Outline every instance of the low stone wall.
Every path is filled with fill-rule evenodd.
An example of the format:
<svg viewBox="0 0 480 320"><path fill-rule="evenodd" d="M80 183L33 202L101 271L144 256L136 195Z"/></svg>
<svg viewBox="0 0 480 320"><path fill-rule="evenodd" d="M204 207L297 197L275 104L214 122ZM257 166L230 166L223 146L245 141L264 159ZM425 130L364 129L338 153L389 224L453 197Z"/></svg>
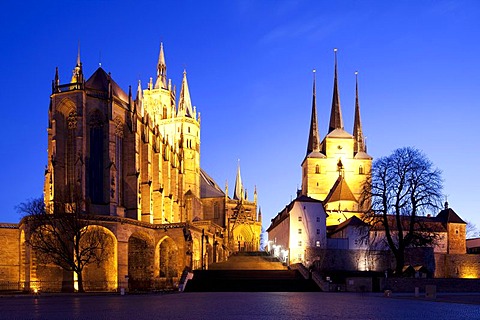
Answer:
<svg viewBox="0 0 480 320"><path fill-rule="evenodd" d="M20 238L20 233L19 229L12 224L2 227L0 225L0 282L19 282L20 258L20 244L19 246Z"/></svg>
<svg viewBox="0 0 480 320"><path fill-rule="evenodd" d="M436 263L435 276L437 278L480 278L480 254L435 254L435 265Z"/></svg>
<svg viewBox="0 0 480 320"><path fill-rule="evenodd" d="M437 289L437 292L478 292L480 287L480 279L451 279L441 278L431 279L409 278L389 278L387 280L386 287L390 289L394 292L410 292L414 293L417 286L422 294L423 292L424 294L426 285L435 285Z"/></svg>

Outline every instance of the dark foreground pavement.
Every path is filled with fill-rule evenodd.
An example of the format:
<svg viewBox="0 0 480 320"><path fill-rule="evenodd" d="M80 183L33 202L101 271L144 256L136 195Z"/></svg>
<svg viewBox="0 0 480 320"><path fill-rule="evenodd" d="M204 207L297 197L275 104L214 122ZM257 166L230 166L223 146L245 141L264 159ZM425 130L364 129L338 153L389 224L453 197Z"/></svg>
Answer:
<svg viewBox="0 0 480 320"><path fill-rule="evenodd" d="M175 293L171 294L119 295L63 295L34 297L30 296L4 296L0 298L0 319L249 319L390 319L450 319L480 319L480 304L475 304L480 295L463 295L464 303L455 303L441 301L443 296L438 297L437 301L431 301L406 295L390 297L384 297L378 294L302 292L238 293L224 292L222 293ZM462 295L451 295L458 302L462 301Z"/></svg>

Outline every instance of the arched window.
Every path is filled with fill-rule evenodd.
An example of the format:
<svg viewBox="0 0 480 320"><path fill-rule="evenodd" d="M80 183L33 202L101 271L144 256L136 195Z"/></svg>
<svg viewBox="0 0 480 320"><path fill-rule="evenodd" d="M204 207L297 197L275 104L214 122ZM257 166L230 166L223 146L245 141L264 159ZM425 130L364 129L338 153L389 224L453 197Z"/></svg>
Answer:
<svg viewBox="0 0 480 320"><path fill-rule="evenodd" d="M316 174L320 174L320 166L317 164L315 167L315 172Z"/></svg>
<svg viewBox="0 0 480 320"><path fill-rule="evenodd" d="M90 148L88 177L89 195L91 202L95 204L104 204L104 168L106 167L104 163L104 139L103 116L98 110L89 116L89 126L90 140L89 142Z"/></svg>
<svg viewBox="0 0 480 320"><path fill-rule="evenodd" d="M67 134L66 147L65 149L66 153L65 157L66 161L66 183L69 197L68 201L74 201L75 183L76 183L75 172L76 141L77 115L75 111L71 111L66 119L67 123Z"/></svg>
<svg viewBox="0 0 480 320"><path fill-rule="evenodd" d="M364 174L364 169L362 165L360 165L359 168L359 174L362 175Z"/></svg>

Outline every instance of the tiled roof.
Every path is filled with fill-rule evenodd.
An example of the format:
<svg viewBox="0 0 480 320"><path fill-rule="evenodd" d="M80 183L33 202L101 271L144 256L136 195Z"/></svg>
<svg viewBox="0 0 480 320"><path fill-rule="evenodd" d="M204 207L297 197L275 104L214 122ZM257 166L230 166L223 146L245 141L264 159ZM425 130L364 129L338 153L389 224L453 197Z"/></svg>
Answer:
<svg viewBox="0 0 480 320"><path fill-rule="evenodd" d="M128 103L128 96L110 76L100 67L99 67L86 82L85 85L87 88L105 92L108 92L108 83L110 79L110 83L111 81L112 91L113 95L122 100Z"/></svg>
<svg viewBox="0 0 480 320"><path fill-rule="evenodd" d="M345 201L353 201L357 202L357 200L353 194L347 183L343 177L344 176L339 176L337 180L327 196L324 201L324 203L326 203L344 200Z"/></svg>
<svg viewBox="0 0 480 320"><path fill-rule="evenodd" d="M200 197L203 198L216 198L225 197L225 194L215 181L202 169L200 171Z"/></svg>
<svg viewBox="0 0 480 320"><path fill-rule="evenodd" d="M450 208L445 208L447 209L442 210L436 217L437 220L444 223L457 223L466 224L466 222L461 219L454 211L454 210Z"/></svg>

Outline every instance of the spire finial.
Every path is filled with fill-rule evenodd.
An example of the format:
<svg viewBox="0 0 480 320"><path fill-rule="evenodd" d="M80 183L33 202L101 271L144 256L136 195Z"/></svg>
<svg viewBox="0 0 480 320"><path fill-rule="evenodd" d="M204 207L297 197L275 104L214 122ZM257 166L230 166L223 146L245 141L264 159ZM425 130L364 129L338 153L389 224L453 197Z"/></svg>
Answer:
<svg viewBox="0 0 480 320"><path fill-rule="evenodd" d="M316 101L316 71L317 70L313 69L313 86L312 105L311 118L309 136L307 147L307 155L314 151L319 153L320 149L320 138L318 128L317 116Z"/></svg>
<svg viewBox="0 0 480 320"><path fill-rule="evenodd" d="M160 47L158 60L157 65L157 77L154 88L157 89L162 88L167 89L167 75L166 73L167 71L165 59L163 46L163 42L160 42Z"/></svg>
<svg viewBox="0 0 480 320"><path fill-rule="evenodd" d="M366 146L365 139L363 133L361 121L360 110L359 98L358 81L358 71L355 71L356 84L355 101L354 127L353 129L354 141L354 151L355 153L362 152L366 152Z"/></svg>
<svg viewBox="0 0 480 320"><path fill-rule="evenodd" d="M178 106L178 116L182 116L193 117L193 112L191 100L189 90L187 78L186 74L187 74L185 69L184 68L183 75L182 86L181 88Z"/></svg>
<svg viewBox="0 0 480 320"><path fill-rule="evenodd" d="M237 200L243 200L243 196L244 192L243 187L240 170L240 159L238 159L237 166L237 172L235 184L234 193L234 199Z"/></svg>
<svg viewBox="0 0 480 320"><path fill-rule="evenodd" d="M334 47L334 83L332 103L330 119L329 128L329 133L336 129L343 129L343 121L342 117L340 101L338 85L337 57L337 53L338 49Z"/></svg>
<svg viewBox="0 0 480 320"><path fill-rule="evenodd" d="M80 40L78 41L78 45L77 60L77 66L80 66L81 62L80 53Z"/></svg>

